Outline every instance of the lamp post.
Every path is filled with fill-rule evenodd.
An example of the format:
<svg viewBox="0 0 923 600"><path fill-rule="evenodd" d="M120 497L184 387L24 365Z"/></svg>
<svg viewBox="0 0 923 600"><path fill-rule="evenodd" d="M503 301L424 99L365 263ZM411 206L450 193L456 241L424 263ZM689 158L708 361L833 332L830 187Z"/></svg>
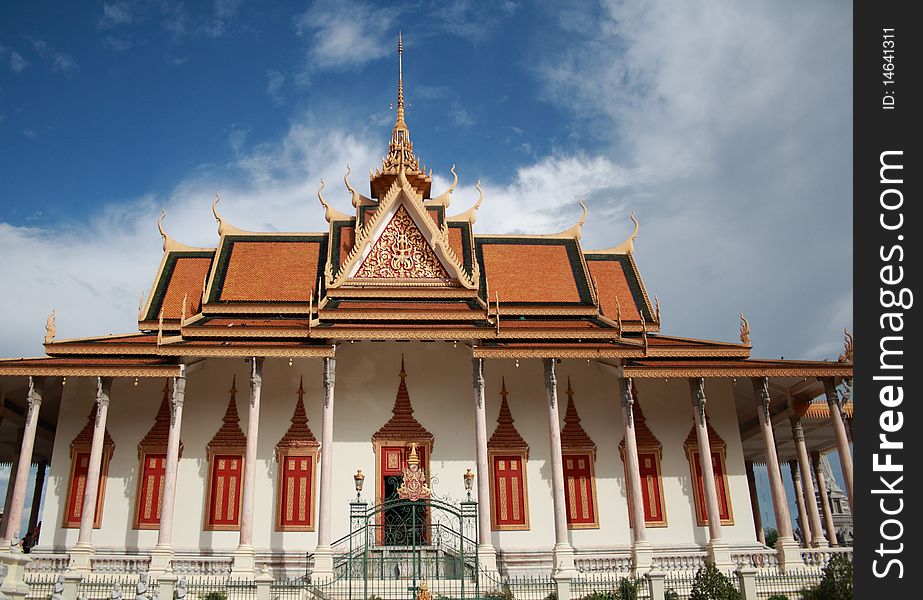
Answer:
<svg viewBox="0 0 923 600"><path fill-rule="evenodd" d="M354 476L355 489L357 493L356 503L361 501L361 490L362 492L365 476L360 468Z"/></svg>
<svg viewBox="0 0 923 600"><path fill-rule="evenodd" d="M467 500L471 502L471 494L473 485L473 481L475 476L471 469L469 467L463 475L465 489L467 493Z"/></svg>

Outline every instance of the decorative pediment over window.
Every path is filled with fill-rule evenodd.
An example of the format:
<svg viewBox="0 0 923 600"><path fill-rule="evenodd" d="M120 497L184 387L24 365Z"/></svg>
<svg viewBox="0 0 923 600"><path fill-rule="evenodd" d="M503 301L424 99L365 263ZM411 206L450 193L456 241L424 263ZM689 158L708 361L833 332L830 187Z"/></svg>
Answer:
<svg viewBox="0 0 923 600"><path fill-rule="evenodd" d="M574 393L571 386L570 378L568 376L568 386L567 390L568 402L564 421L565 425L561 431L561 436L562 448L565 453L580 451L589 452L595 461L596 449L596 445L582 427L580 418L576 409L573 397Z"/></svg>
<svg viewBox="0 0 923 600"><path fill-rule="evenodd" d="M713 428L707 415L706 416L706 423L710 448L712 452L720 451L724 452L726 448L726 444L714 428ZM693 421L693 425L684 443L684 448L687 453L698 450L698 441L695 424Z"/></svg>
<svg viewBox="0 0 923 600"><path fill-rule="evenodd" d="M413 410L406 384L406 373L402 356L400 375L400 381L391 417L372 437L372 442L387 441L396 441L404 443L415 442L431 449L434 437L413 415Z"/></svg>
<svg viewBox="0 0 923 600"><path fill-rule="evenodd" d="M512 417L507 398L508 394L505 384L505 377L502 381L501 394L501 403L497 421L497 426L490 438L488 442L488 449L505 451L512 450L521 450L524 454L524 458L528 458L529 447L515 426L513 417Z"/></svg>
<svg viewBox="0 0 923 600"><path fill-rule="evenodd" d="M237 410L236 401L236 375L232 381L232 386L228 405L224 416L222 425L211 440L207 445L207 450L214 452L231 449L238 449L245 450L246 446L246 436L240 426L240 418Z"/></svg>
<svg viewBox="0 0 923 600"><path fill-rule="evenodd" d="M138 445L138 452L139 460L146 453L165 453L167 446L169 435L171 415L170 407L169 388L165 385L163 391L162 401L152 427ZM183 444L180 440L179 447L179 456L182 457L183 449Z"/></svg>
<svg viewBox="0 0 923 600"><path fill-rule="evenodd" d="M303 399L304 395L303 378L299 383L298 395L290 426L286 432L276 445L276 450L277 458L290 451L298 449L315 449L320 446L309 426Z"/></svg>
<svg viewBox="0 0 923 600"><path fill-rule="evenodd" d="M95 428L96 417L98 405L94 402L91 409L87 422L84 427L72 441L70 445L71 455L73 456L76 452L83 451L89 452L92 445L93 432ZM107 428L104 433L103 450L111 455L114 448L114 442Z"/></svg>
<svg viewBox="0 0 923 600"><path fill-rule="evenodd" d="M706 424L710 449L720 517L720 522L724 525L733 525L734 521L726 465L726 444L711 424L706 414ZM690 465L690 471L693 481L693 492L695 503L697 524L701 526L707 525L708 521L705 491L695 421L683 445Z"/></svg>
<svg viewBox="0 0 923 600"><path fill-rule="evenodd" d="M632 394L634 401L632 404L632 414L637 448L641 451L654 451L659 455L662 450L662 444L649 428L641 407L636 387L632 383ZM623 437L619 445L619 450L624 462L625 439Z"/></svg>

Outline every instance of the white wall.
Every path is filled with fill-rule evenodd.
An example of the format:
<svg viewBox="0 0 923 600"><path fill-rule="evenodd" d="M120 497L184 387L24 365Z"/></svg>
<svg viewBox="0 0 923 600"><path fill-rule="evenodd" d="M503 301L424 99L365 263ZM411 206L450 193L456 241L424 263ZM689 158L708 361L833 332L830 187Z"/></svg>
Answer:
<svg viewBox="0 0 923 600"><path fill-rule="evenodd" d="M437 341L433 343L345 343L337 349L332 531L334 541L348 531L348 504L355 496L352 474L360 467L367 476L364 498L373 501L375 465L371 435L389 419L398 385L401 354L405 354L408 389L417 419L436 436L430 465L436 494L458 500L464 497L462 475L468 467L475 471L474 422L470 348ZM232 377L236 373L241 427L246 431L249 386L248 365L243 359L212 359L188 376L182 435L184 453L180 463L173 545L178 549L233 550L239 533L203 531L206 470L205 446L221 425ZM630 544L624 472L617 448L622 436L616 375L586 361L564 361L558 368L561 425L566 408L567 376L571 377L577 407L585 430L597 444L596 481L600 529L570 531L571 542L579 548L625 546ZM493 532L493 544L502 549L549 549L554 542L546 400L541 360L499 360L485 362L488 436L493 432L499 407L500 378L506 376L510 407L518 429L530 446L528 485L531 530ZM296 399L299 376L304 375L306 409L312 431L320 439L323 399L321 359L265 360L258 450L254 539L256 549L311 551L316 544L316 532L274 532L276 480L275 445L287 429ZM97 548L118 549L151 548L156 542L157 532L132 530L138 464L137 444L152 425L162 396L163 380L133 382L129 379L114 381L107 428L117 445L110 466L101 528L93 533ZM668 528L649 530L648 537L655 545L705 544L707 528L696 526L688 466L682 444L693 422L687 381L637 381L648 425L663 444L663 469ZM84 425L95 396L95 379L70 378L64 392L44 511L40 546L62 549L76 543L77 531L61 529L70 463L69 443ZM735 525L723 528L728 542L753 542L755 538L730 382L707 381L707 409L713 425L728 445L727 462Z"/></svg>

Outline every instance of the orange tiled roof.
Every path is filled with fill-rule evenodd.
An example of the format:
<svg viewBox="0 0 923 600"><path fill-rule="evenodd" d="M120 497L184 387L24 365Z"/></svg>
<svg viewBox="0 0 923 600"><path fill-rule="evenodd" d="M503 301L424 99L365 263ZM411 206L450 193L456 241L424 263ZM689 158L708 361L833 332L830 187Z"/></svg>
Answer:
<svg viewBox="0 0 923 600"><path fill-rule="evenodd" d="M222 425L207 445L208 449L238 448L242 449L246 447L246 437L239 424L240 420L236 404L236 375L232 381L232 386L228 405L224 416Z"/></svg>
<svg viewBox="0 0 923 600"><path fill-rule="evenodd" d="M255 301L308 302L312 291L317 285L318 263L321 251L321 243L317 241L245 241L235 240L230 250L220 296L221 301Z"/></svg>
<svg viewBox="0 0 923 600"><path fill-rule="evenodd" d="M339 253L337 255L338 259L337 264L342 265L355 244L355 227L351 225L339 227L339 249L333 249Z"/></svg>
<svg viewBox="0 0 923 600"><path fill-rule="evenodd" d="M505 385L505 379L503 377L501 391L501 403L497 420L497 426L488 441L488 448L498 450L524 450L528 458L529 447L515 426L508 403L507 396L507 391Z"/></svg>
<svg viewBox="0 0 923 600"><path fill-rule="evenodd" d="M540 302L547 303L581 303L581 297L569 259L567 249L561 245L491 243L482 245L483 271L489 284L492 301L497 292L502 303Z"/></svg>
<svg viewBox="0 0 923 600"><path fill-rule="evenodd" d="M461 260L463 260L464 255L464 248L462 230L458 227L448 227L448 236L449 246L457 257Z"/></svg>
<svg viewBox="0 0 923 600"><path fill-rule="evenodd" d="M615 320L620 309L622 320L640 320L640 312L633 298L625 272L621 263L617 261L587 261L588 268L598 288L599 305L603 315Z"/></svg>
<svg viewBox="0 0 923 600"><path fill-rule="evenodd" d="M392 409L392 416L372 437L372 441L387 440L429 442L431 447L434 437L413 415L413 410L406 385L406 374L402 357L400 374L400 381L394 405Z"/></svg>
<svg viewBox="0 0 923 600"><path fill-rule="evenodd" d="M187 297L187 304L186 313L187 317L199 312L201 308L201 300L203 292L203 285L209 274L212 262L212 257L185 257L181 256L177 258L161 304L165 319L179 319L182 314L182 305L184 297ZM151 317L155 319L160 315L156 314Z"/></svg>
<svg viewBox="0 0 923 600"><path fill-rule="evenodd" d="M303 399L304 394L303 381L303 377L299 384L298 395L290 426L286 432L276 445L277 451L285 449L318 447L320 445L308 425L308 419L305 411Z"/></svg>

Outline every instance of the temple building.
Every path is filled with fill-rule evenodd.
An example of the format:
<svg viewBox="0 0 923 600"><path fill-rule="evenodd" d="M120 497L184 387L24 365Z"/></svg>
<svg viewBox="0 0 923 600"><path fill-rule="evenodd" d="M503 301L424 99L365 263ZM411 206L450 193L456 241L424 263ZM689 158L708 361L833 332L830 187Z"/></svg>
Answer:
<svg viewBox="0 0 923 600"><path fill-rule="evenodd" d="M651 299L636 262L637 230L603 250L587 249L580 241L587 208L572 227L560 232L523 235L481 235L475 226L484 195L460 212L450 209L458 175L447 190L433 194L431 177L410 140L401 75L388 154L370 174L368 196L343 177L353 210L343 213L316 192L329 227L322 232L252 232L224 219L217 196L212 207L218 230L213 247L191 247L171 238L160 216L163 252L150 292L140 306L137 332L78 339L57 339L53 315L46 324L45 357L0 360L2 460L15 462L0 535L3 555L16 557L23 536L42 524L25 569L86 574L124 569L192 573L212 570L249 578L265 567L278 576L308 573L315 581L337 577L360 542L367 558L410 546L450 554L465 567L504 572L542 571L567 576L598 569L643 573L694 556L728 568L755 554L791 570L839 542L823 453L838 451L846 490L832 498L848 510L853 498L849 438L852 344L837 361L766 360L752 357L748 321L741 315L738 341L691 339L662 331L659 303ZM775 549L765 548L753 472L754 464L767 465L779 537ZM779 465L794 463L804 548L797 544ZM33 476L44 503L27 495Z"/></svg>

